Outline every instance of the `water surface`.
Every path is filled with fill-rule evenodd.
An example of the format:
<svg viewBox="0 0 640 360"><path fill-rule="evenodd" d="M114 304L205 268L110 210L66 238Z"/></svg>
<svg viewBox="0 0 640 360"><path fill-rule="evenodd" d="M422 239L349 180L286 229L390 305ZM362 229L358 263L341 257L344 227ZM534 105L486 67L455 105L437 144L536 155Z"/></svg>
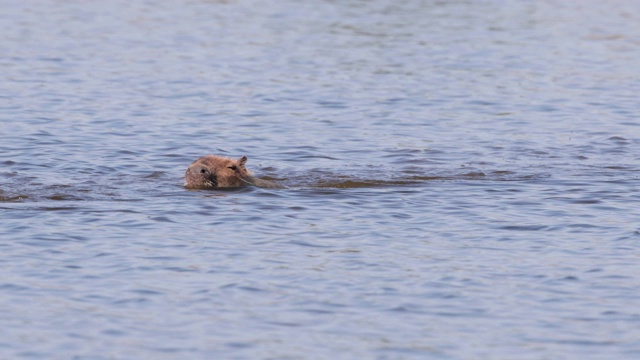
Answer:
<svg viewBox="0 0 640 360"><path fill-rule="evenodd" d="M616 359L640 357L639 270L640 132L637 107L640 90L640 6L634 2L484 1L355 1L275 2L251 1L110 2L4 1L0 15L0 257L1 358L153 359L406 359ZM189 191L182 188L184 169L199 156L209 154L250 157L247 165L258 176L282 182L288 189L249 188L224 191Z"/></svg>

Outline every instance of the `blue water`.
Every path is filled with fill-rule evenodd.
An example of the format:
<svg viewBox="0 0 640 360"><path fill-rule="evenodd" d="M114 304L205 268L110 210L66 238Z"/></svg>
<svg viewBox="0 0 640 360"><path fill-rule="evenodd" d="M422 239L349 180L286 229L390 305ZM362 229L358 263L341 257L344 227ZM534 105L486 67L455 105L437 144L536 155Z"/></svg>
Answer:
<svg viewBox="0 0 640 360"><path fill-rule="evenodd" d="M640 357L639 265L640 137L638 101L640 90L640 2L484 1L255 1L85 2L0 0L0 319L0 359L634 359ZM185 167L205 153L249 158L247 166L256 176L278 181L288 189L247 188L223 191L189 191L182 186Z"/></svg>

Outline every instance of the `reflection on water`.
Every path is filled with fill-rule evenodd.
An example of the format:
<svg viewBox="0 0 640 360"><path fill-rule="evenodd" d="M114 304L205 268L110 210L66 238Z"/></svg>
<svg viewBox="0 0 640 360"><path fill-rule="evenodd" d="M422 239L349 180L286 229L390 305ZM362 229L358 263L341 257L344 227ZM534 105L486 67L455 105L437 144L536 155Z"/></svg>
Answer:
<svg viewBox="0 0 640 360"><path fill-rule="evenodd" d="M7 331L0 340L0 358L252 358L315 358L635 358L640 351L634 306L640 290L637 273L639 179L637 110L640 7L634 3L504 2L363 1L294 3L243 1L48 3L5 2L0 18L0 230L3 272L0 323ZM248 158L255 176L287 185L286 189L243 188L221 191L185 190L183 174L194 158L207 153Z"/></svg>

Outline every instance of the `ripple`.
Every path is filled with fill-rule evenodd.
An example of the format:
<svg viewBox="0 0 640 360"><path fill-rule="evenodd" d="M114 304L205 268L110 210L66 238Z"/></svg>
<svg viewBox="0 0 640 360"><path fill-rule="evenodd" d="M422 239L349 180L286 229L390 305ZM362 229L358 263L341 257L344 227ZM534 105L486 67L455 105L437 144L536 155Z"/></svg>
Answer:
<svg viewBox="0 0 640 360"><path fill-rule="evenodd" d="M130 2L116 1L81 4L12 2L10 16L3 16L0 98L0 220L3 326L0 357L121 358L337 358L347 354L351 358L626 358L637 348L634 339L615 334L634 334L638 318L633 306L640 293L637 271L640 139L636 139L639 30L632 2L535 2L481 2L323 2L254 4L250 1ZM188 191L182 187L184 169L199 154L249 155L255 175L284 183L288 189L245 188L216 191Z"/></svg>

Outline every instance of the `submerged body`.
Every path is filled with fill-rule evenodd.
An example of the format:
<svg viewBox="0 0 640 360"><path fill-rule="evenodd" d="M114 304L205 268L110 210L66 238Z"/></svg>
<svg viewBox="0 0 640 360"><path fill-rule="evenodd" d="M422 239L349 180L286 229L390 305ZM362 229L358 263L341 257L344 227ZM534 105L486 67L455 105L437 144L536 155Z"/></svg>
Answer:
<svg viewBox="0 0 640 360"><path fill-rule="evenodd" d="M249 186L255 186L269 188L281 188L283 187L271 181L259 179L252 176L245 166L247 159L246 155L236 160L224 157L212 155L208 155L200 158L193 162L187 169L185 173L185 187L192 189L203 189L226 188Z"/></svg>

